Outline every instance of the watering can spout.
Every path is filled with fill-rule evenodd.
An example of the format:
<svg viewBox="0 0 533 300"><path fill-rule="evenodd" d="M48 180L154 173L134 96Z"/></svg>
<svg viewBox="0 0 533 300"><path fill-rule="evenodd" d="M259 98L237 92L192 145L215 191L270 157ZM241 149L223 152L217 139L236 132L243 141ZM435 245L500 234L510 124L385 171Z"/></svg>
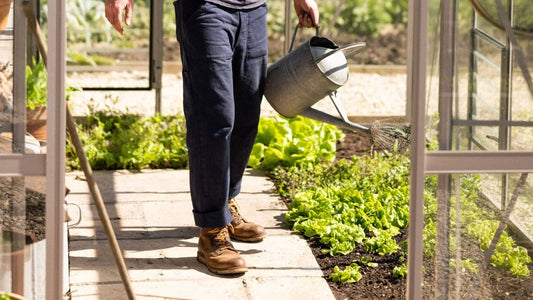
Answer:
<svg viewBox="0 0 533 300"><path fill-rule="evenodd" d="M305 117L322 122L334 125L340 128L352 131L358 131L363 132L369 134L371 129L362 125L351 122L348 120L344 120L340 118L336 117L324 112L317 110L313 108L307 108L299 114L304 117Z"/></svg>
<svg viewBox="0 0 533 300"><path fill-rule="evenodd" d="M343 129L354 131L359 131L365 133L370 134L370 128L366 127L362 125L351 122L348 118L341 101L338 99L336 91L330 91L328 94L341 118L335 117L329 114L315 109L311 107L305 109L299 114L302 116L319 121L331 124Z"/></svg>

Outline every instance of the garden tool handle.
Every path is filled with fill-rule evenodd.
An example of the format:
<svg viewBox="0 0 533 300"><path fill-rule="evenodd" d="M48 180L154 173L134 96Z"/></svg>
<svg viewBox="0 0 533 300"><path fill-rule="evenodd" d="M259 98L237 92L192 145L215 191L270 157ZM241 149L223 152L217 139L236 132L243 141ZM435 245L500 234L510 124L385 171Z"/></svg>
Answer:
<svg viewBox="0 0 533 300"><path fill-rule="evenodd" d="M298 24L295 28L291 41L291 42L288 52L291 52L293 47L297 32L299 27L298 28ZM318 27L314 29L316 29L316 31L315 35L318 36L319 34L319 29Z"/></svg>
<svg viewBox="0 0 533 300"><path fill-rule="evenodd" d="M33 8L29 0L24 0L22 4L23 9L30 29L33 33L37 43L37 47L41 56L43 60L44 65L47 66L47 47L45 43L41 29L37 22L37 18L33 10Z"/></svg>

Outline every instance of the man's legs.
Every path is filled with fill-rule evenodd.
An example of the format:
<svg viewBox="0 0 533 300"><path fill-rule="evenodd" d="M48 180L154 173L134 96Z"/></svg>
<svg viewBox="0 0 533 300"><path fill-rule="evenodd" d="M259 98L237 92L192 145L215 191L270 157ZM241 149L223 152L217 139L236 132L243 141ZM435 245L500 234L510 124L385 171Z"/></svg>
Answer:
<svg viewBox="0 0 533 300"><path fill-rule="evenodd" d="M233 80L232 61L233 57L232 40L238 27L238 18L212 4L194 0L179 0L176 7L181 10L178 21L178 38L180 42L183 67L184 109L187 127L187 144L189 153L190 185L195 223L201 227L224 227L232 220L226 203L228 195L229 185L230 141L234 122Z"/></svg>
<svg viewBox="0 0 533 300"><path fill-rule="evenodd" d="M267 53L268 49L267 40L266 16L268 10L265 4L253 10L240 14L241 27L236 40L233 65L234 76L235 121L231 137L229 201L229 208L233 219L227 227L232 239L249 242L260 242L267 235L263 227L245 220L239 213L235 198L240 192L243 173L247 165L250 153L255 140L260 114L260 109L267 69Z"/></svg>
<svg viewBox="0 0 533 300"><path fill-rule="evenodd" d="M242 92L238 89L238 97L234 97L234 80L239 80L237 85L242 86L242 77L233 75L235 66L241 67L245 63L246 43L238 42L243 14L238 11L224 9L212 4L191 0L176 1L177 35L180 43L183 67L184 101L184 108L187 124L187 144L189 152L190 184L195 223L202 228L200 237L198 259L209 267L212 272L224 274L245 272L246 268L244 262L232 247L226 226L233 220L228 208L230 182L230 172L240 173L236 180L240 190L240 182L255 137L260 108L260 92L257 87L264 77L253 75L246 82L249 92ZM235 126L243 141L232 138ZM236 106L243 106L236 125ZM230 147L232 140L236 143L242 143L242 147ZM237 64L233 62L235 56L244 56ZM230 171L233 157L237 167ZM234 49L241 49L241 54L235 55ZM260 70L263 74L266 69L266 65ZM256 96L248 102L251 94ZM230 154L235 150L237 155Z"/></svg>
<svg viewBox="0 0 533 300"><path fill-rule="evenodd" d="M256 137L266 76L267 68L267 53L268 49L267 40L266 13L269 11L265 5L240 16L242 25L236 42L233 66L234 70L234 80L235 118L234 128L231 137L230 184L229 199L236 197L240 191L243 173L247 165L250 153Z"/></svg>

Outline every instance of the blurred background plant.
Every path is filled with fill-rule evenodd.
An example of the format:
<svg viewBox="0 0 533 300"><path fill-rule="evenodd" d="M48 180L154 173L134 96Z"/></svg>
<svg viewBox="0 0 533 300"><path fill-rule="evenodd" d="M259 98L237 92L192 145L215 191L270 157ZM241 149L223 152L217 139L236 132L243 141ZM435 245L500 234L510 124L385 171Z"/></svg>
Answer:
<svg viewBox="0 0 533 300"><path fill-rule="evenodd" d="M67 0L67 38L69 49L78 52L86 52L88 48L101 47L109 47L132 48L137 47L139 43L146 45L149 41L150 29L150 0L136 0L131 25L122 37L114 31L105 18L105 0ZM326 0L319 3L320 16L322 31L330 26L334 18L336 11L341 4L341 10L331 29L331 35L347 35L352 37L369 36L377 36L381 30L390 25L406 25L407 19L407 0L350 0L340 1ZM269 11L267 18L267 23L271 40L278 39L283 36L285 23L285 1L277 0L268 1ZM173 1L164 1L163 36L166 41L175 41L175 21ZM48 15L47 10L47 0L41 0L40 22L45 32ZM297 20L293 11L291 23L296 25Z"/></svg>

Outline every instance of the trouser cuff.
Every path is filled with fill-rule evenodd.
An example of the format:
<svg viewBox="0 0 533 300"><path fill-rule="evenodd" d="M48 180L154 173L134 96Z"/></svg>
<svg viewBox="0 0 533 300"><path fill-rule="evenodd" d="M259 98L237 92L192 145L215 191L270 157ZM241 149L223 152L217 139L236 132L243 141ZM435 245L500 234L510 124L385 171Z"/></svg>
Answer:
<svg viewBox="0 0 533 300"><path fill-rule="evenodd" d="M231 222L232 218L227 205L221 210L207 213L203 213L193 212L195 223L195 225L204 228L225 227Z"/></svg>

